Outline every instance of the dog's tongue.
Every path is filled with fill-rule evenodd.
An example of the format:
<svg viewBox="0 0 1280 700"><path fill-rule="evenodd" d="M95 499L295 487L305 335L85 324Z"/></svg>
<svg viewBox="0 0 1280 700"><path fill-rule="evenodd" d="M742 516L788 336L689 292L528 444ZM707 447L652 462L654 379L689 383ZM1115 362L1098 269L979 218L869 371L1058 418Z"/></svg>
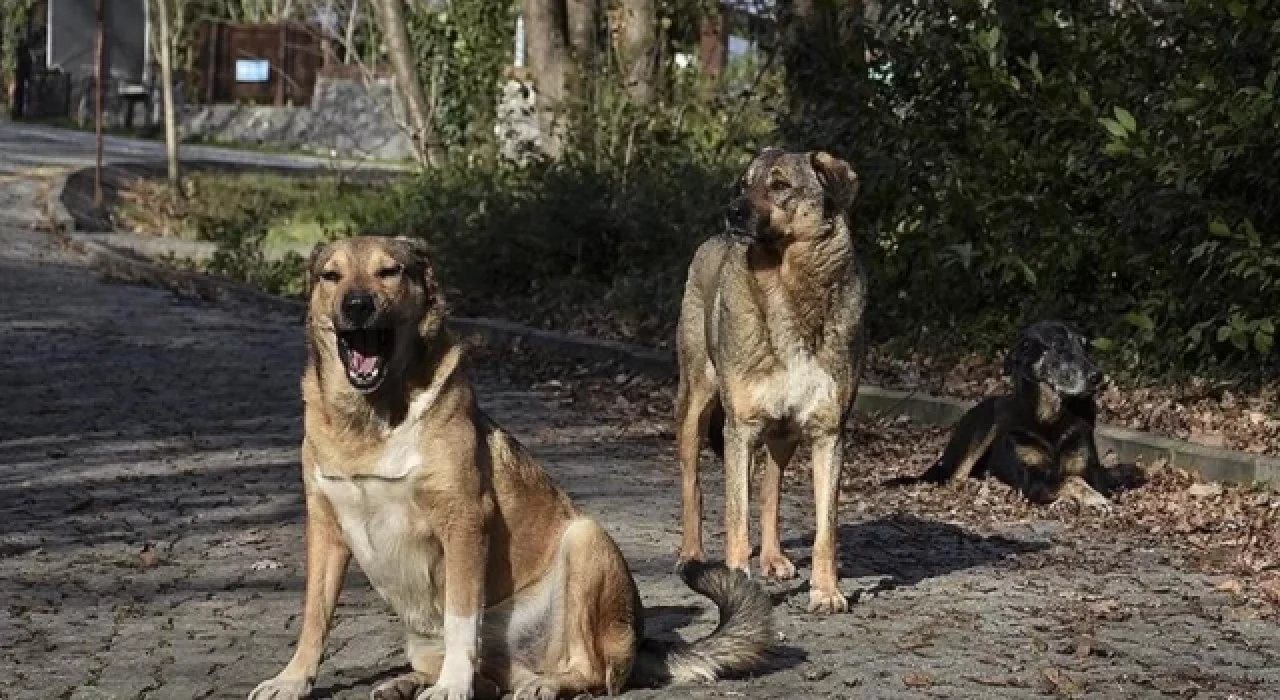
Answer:
<svg viewBox="0 0 1280 700"><path fill-rule="evenodd" d="M352 369L361 374L368 374L374 371L377 365L377 356L366 356L357 351L352 350L350 354L350 362Z"/></svg>

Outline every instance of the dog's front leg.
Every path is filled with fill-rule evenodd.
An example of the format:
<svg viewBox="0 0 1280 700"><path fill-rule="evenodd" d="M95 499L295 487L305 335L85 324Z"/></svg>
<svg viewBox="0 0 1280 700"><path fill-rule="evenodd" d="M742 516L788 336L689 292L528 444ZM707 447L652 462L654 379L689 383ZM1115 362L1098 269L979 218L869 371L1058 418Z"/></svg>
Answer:
<svg viewBox="0 0 1280 700"><path fill-rule="evenodd" d="M813 473L813 484L816 514L816 531L812 552L812 567L809 611L827 613L848 611L848 602L838 587L837 547L836 540L839 488L843 455L843 440L840 431L833 434L816 436L812 445Z"/></svg>
<svg viewBox="0 0 1280 700"><path fill-rule="evenodd" d="M332 617L350 558L350 551L344 541L331 506L326 498L312 487L308 460L304 458L307 521L306 528L307 553L303 619L298 642L294 655L283 671L274 678L259 684L249 695L249 700L294 700L308 696L317 673Z"/></svg>
<svg viewBox="0 0 1280 700"><path fill-rule="evenodd" d="M467 700L472 697L479 652L488 548L486 510L483 506L488 497L481 497L473 504L455 504L448 508L445 520L438 525L443 535L443 549L445 576L444 589L444 625L443 634L444 654L436 684L418 695L418 700Z"/></svg>
<svg viewBox="0 0 1280 700"><path fill-rule="evenodd" d="M742 421L731 416L726 419L724 460L726 470L725 487L726 491L725 508L726 566L740 570L750 575L749 563L751 552L749 532L749 489L752 467L752 459L762 431L761 425L755 421Z"/></svg>

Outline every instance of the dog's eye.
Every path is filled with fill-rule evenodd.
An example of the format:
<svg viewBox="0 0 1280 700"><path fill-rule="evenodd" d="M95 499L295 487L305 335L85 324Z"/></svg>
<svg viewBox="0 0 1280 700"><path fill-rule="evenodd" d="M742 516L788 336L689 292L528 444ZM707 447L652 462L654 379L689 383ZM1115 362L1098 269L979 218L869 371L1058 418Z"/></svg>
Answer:
<svg viewBox="0 0 1280 700"><path fill-rule="evenodd" d="M403 265L395 265L384 267L378 270L377 276L383 280L397 277L403 272Z"/></svg>
<svg viewBox="0 0 1280 700"><path fill-rule="evenodd" d="M321 279L330 282L337 282L341 280L341 275L338 271L332 270L325 270L320 274Z"/></svg>
<svg viewBox="0 0 1280 700"><path fill-rule="evenodd" d="M774 192L779 192L787 190L791 187L790 183L785 180L774 180L769 183L769 189Z"/></svg>

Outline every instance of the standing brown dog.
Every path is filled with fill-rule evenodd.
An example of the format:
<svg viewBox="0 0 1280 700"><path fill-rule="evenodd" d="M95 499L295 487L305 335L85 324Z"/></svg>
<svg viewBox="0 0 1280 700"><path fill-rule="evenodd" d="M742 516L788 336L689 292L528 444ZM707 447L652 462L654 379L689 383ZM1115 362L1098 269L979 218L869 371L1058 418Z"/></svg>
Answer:
<svg viewBox="0 0 1280 700"><path fill-rule="evenodd" d="M791 153L771 148L760 153L750 165L729 208L729 234L714 237L699 247L689 269L678 329L680 380L677 401L677 450L682 469L683 531L681 563L704 559L701 528L702 500L697 463L701 441L708 432L726 467L726 564L746 572L751 552L748 530L749 481L759 449L763 445L760 568L767 577L791 578L796 568L782 550L778 530L780 477L802 438L811 444L817 525L812 554L810 611L843 612L849 605L837 586L836 525L844 427L857 390L862 358L865 282L855 256L847 213L857 193L857 176L847 163L822 152Z"/></svg>
<svg viewBox="0 0 1280 700"><path fill-rule="evenodd" d="M514 690L516 700L539 700L602 691L615 695L627 682L704 679L757 668L772 640L770 599L759 586L721 564L685 569L685 583L714 601L722 613L719 628L694 646L645 640L639 593L619 548L600 525L581 514L516 440L494 424L479 408L467 376L464 350L444 328L444 303L422 246L402 239L362 237L318 248L312 259L307 324L310 358L303 380L305 434L301 452L307 523L306 589L299 643L286 669L251 692L250 700L292 700L307 696L316 675L332 615L351 555L405 624L410 673L380 684L373 692L374 700L457 700Z"/></svg>

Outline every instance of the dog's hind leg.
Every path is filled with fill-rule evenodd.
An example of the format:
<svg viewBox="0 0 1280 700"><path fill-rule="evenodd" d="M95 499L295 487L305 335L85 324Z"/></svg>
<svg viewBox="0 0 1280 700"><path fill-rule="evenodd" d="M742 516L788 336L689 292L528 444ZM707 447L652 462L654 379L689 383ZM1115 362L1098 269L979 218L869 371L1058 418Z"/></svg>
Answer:
<svg viewBox="0 0 1280 700"><path fill-rule="evenodd" d="M681 563L693 560L705 560L702 531L702 494L699 471L699 454L703 437L707 431L709 418L717 401L713 370L708 367L682 368L677 396L676 411L676 448L681 470L682 542L679 558Z"/></svg>
<svg viewBox="0 0 1280 700"><path fill-rule="evenodd" d="M993 397L984 400L965 413L955 427L941 457L921 478L922 482L960 484L971 475L980 476L974 473L975 467L981 467L994 441L1000 432L999 419L1001 398Z"/></svg>
<svg viewBox="0 0 1280 700"><path fill-rule="evenodd" d="M780 540L779 527L779 504L782 473L790 461L798 442L793 436L770 438L766 440L766 451L761 486L760 526L761 530L760 570L765 577L777 579L790 579L796 575L796 567L783 551Z"/></svg>
<svg viewBox="0 0 1280 700"><path fill-rule="evenodd" d="M541 668L533 668L520 664L512 667L510 678L515 700L541 700L604 691L612 695L622 690L635 659L638 633L639 600L627 566L617 546L599 524L587 518L580 518L572 523L563 534L562 549L563 584L558 593L564 598L552 608L559 612L559 633L551 635L555 642L549 645Z"/></svg>

